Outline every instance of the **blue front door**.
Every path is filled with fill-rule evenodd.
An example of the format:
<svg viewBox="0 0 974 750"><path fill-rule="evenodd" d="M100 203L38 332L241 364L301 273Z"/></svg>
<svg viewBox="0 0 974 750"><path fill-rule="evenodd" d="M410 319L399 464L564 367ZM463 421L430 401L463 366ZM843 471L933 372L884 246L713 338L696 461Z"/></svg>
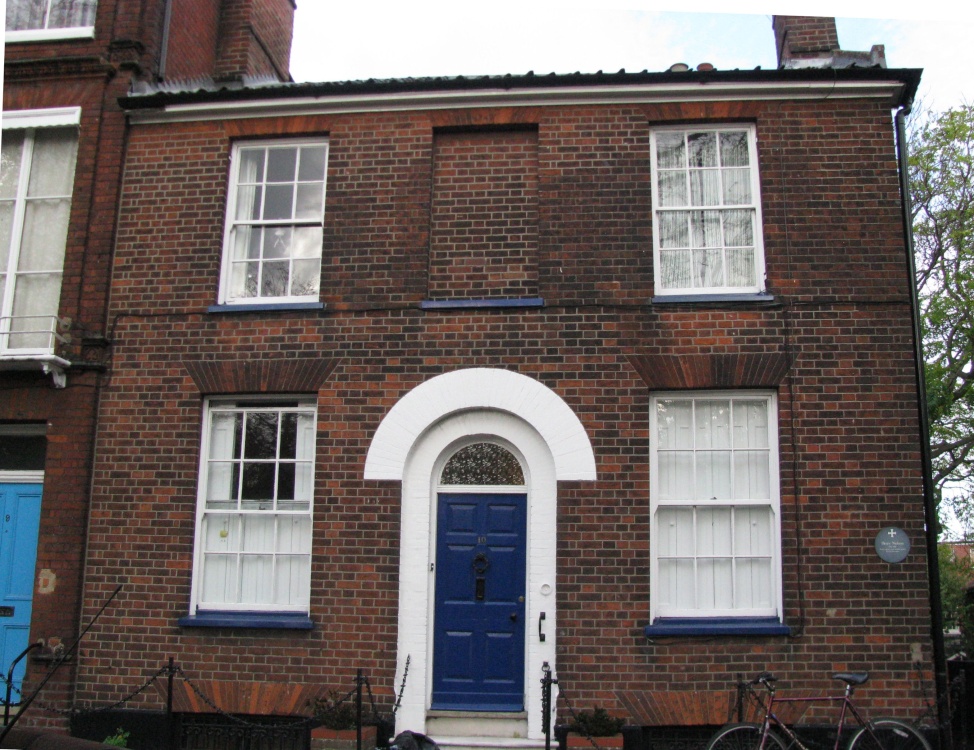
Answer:
<svg viewBox="0 0 974 750"><path fill-rule="evenodd" d="M525 494L444 494L438 498L434 628L432 708L446 710L523 711L525 635L524 627L526 500Z"/></svg>
<svg viewBox="0 0 974 750"><path fill-rule="evenodd" d="M0 669L5 678L12 661L28 646L31 615L33 584L36 559L42 490L42 484L0 484L0 572ZM21 660L13 674L14 688L12 703L19 703L19 691L26 668L26 660ZM5 700L5 690L0 690L0 705Z"/></svg>

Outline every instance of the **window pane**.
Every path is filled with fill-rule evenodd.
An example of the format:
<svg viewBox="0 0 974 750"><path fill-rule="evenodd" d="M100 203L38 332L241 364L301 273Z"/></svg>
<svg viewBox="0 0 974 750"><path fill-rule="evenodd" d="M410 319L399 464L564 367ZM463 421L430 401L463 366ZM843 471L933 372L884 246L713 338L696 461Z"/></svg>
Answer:
<svg viewBox="0 0 974 750"><path fill-rule="evenodd" d="M516 457L500 445L483 442L460 448L448 461L441 474L441 483L455 485L521 485L525 483L523 471Z"/></svg>
<svg viewBox="0 0 974 750"><path fill-rule="evenodd" d="M273 459L277 456L278 416L277 412L249 412L246 416L246 436L244 450L244 457L250 459Z"/></svg>
<svg viewBox="0 0 974 750"><path fill-rule="evenodd" d="M7 0L6 9L6 30L16 30L39 29L45 28L48 0Z"/></svg>
<svg viewBox="0 0 974 750"><path fill-rule="evenodd" d="M261 217L261 213L263 194L263 188L258 185L242 185L238 188L237 195L237 205L236 218L239 220L256 220Z"/></svg>
<svg viewBox="0 0 974 750"><path fill-rule="evenodd" d="M274 227L263 230L264 236L263 257L276 259L287 258L291 256L292 242L292 229L289 227Z"/></svg>
<svg viewBox="0 0 974 750"><path fill-rule="evenodd" d="M275 463L243 463L243 480L241 494L242 508L255 509L271 509L275 495Z"/></svg>
<svg viewBox="0 0 974 750"><path fill-rule="evenodd" d="M658 175L659 206L688 206L686 176L685 171L660 171Z"/></svg>
<svg viewBox="0 0 974 750"><path fill-rule="evenodd" d="M48 28L65 28L85 26L90 26L94 24L97 0L51 0L51 8L48 21Z"/></svg>
<svg viewBox="0 0 974 750"><path fill-rule="evenodd" d="M657 405L657 433L658 445L660 449L688 449L694 446L693 424L693 403L688 400L658 400Z"/></svg>
<svg viewBox="0 0 974 750"><path fill-rule="evenodd" d="M734 547L736 554L740 556L751 557L757 556L768 557L772 554L772 515L768 507L737 507L735 512Z"/></svg>
<svg viewBox="0 0 974 750"><path fill-rule="evenodd" d="M722 213L725 246L733 247L749 247L754 245L753 224L754 211L746 210L729 210Z"/></svg>
<svg viewBox="0 0 974 750"><path fill-rule="evenodd" d="M715 247L722 247L721 213L717 211L692 211L690 215L692 234L692 246L696 248Z"/></svg>
<svg viewBox="0 0 974 750"><path fill-rule="evenodd" d="M240 604L273 604L273 565L274 561L272 555L252 555L248 554L240 556Z"/></svg>
<svg viewBox="0 0 974 750"><path fill-rule="evenodd" d="M728 169L722 171L723 183L723 204L729 205L751 204L751 191L750 172L746 169Z"/></svg>
<svg viewBox="0 0 974 750"><path fill-rule="evenodd" d="M689 451L669 451L658 455L658 486L661 499L671 500L691 498L697 495L694 483L694 462L693 453Z"/></svg>
<svg viewBox="0 0 974 750"><path fill-rule="evenodd" d="M265 189L265 201L263 219L268 220L284 220L293 218L293 185L288 184L282 185L267 185Z"/></svg>
<svg viewBox="0 0 974 750"><path fill-rule="evenodd" d="M297 205L295 213L295 218L300 219L316 219L320 218L323 208L323 184L319 183L299 184L297 190Z"/></svg>
<svg viewBox="0 0 974 750"><path fill-rule="evenodd" d="M52 334L55 328L55 317L57 312L61 282L61 273L52 274L29 274L18 276L14 292L12 314L14 318L10 326L10 330L24 332L20 335L9 335L9 348L51 348L53 344Z"/></svg>
<svg viewBox="0 0 974 750"><path fill-rule="evenodd" d="M264 176L264 165L266 150L262 148L258 149L246 149L241 149L239 153L240 165L238 183L258 183L263 182Z"/></svg>
<svg viewBox="0 0 974 750"><path fill-rule="evenodd" d="M718 248L693 250L694 272L693 286L707 288L724 286L724 279L723 252Z"/></svg>
<svg viewBox="0 0 974 750"><path fill-rule="evenodd" d="M201 596L200 594L201 604L210 605L217 605L232 602L236 599L237 582L236 575L237 555L229 556L213 554L204 554L202 574Z"/></svg>
<svg viewBox="0 0 974 750"><path fill-rule="evenodd" d="M691 133L687 135L688 162L690 167L713 167L718 166L717 157L717 146L716 133L709 132Z"/></svg>
<svg viewBox="0 0 974 750"><path fill-rule="evenodd" d="M276 517L272 514L262 514L258 515L247 515L241 516L242 527L241 532L241 551L248 552L273 552L275 548L275 527Z"/></svg>
<svg viewBox="0 0 974 750"><path fill-rule="evenodd" d="M316 262L320 260L322 249L322 230L321 226L316 226L312 227L298 227L293 230L292 241L292 257L299 258L314 258Z"/></svg>
<svg viewBox="0 0 974 750"><path fill-rule="evenodd" d="M692 262L694 257L690 251L679 251L663 250L661 254L661 263L662 289L675 289L688 288L692 286L693 272Z"/></svg>
<svg viewBox="0 0 974 750"><path fill-rule="evenodd" d="M261 267L260 297L283 297L288 296L290 264L288 261L268 262Z"/></svg>
<svg viewBox="0 0 974 750"><path fill-rule="evenodd" d="M298 180L303 181L323 181L325 176L326 151L326 147L306 147L300 148L300 163L298 173Z"/></svg>
<svg viewBox="0 0 974 750"><path fill-rule="evenodd" d="M0 434L0 471L40 471L45 469L46 449L46 438L42 435L10 435Z"/></svg>
<svg viewBox="0 0 974 750"><path fill-rule="evenodd" d="M689 221L690 213L682 211L668 211L657 213L657 230L659 234L659 244L662 249L677 248L686 248L690 246Z"/></svg>
<svg viewBox="0 0 974 750"><path fill-rule="evenodd" d="M658 522L657 541L659 547L658 554L665 557L673 557L681 554L685 557L692 557L695 548L694 537L694 520L692 508L660 508L657 513Z"/></svg>
<svg viewBox="0 0 974 750"><path fill-rule="evenodd" d="M269 148L267 154L267 182L294 182L296 173L297 148Z"/></svg>
<svg viewBox="0 0 974 750"><path fill-rule="evenodd" d="M683 132L661 132L656 135L657 155L657 165L659 169L686 168L686 153Z"/></svg>
<svg viewBox="0 0 974 750"><path fill-rule="evenodd" d="M4 202L0 204L0 275L4 275L7 271L10 257L10 245L14 206L11 202ZM0 289L0 294L2 294L2 289Z"/></svg>
<svg viewBox="0 0 974 750"><path fill-rule="evenodd" d="M714 168L706 170L695 170L690 173L691 204L695 206L715 206L721 204L720 172Z"/></svg>
<svg viewBox="0 0 974 750"><path fill-rule="evenodd" d="M692 560L676 559L660 560L659 567L660 582L658 592L662 604L676 608L691 608L695 607L694 564Z"/></svg>
<svg viewBox="0 0 974 750"><path fill-rule="evenodd" d="M696 447L701 450L706 449L726 449L731 447L730 422L731 413L730 402L725 400L697 400L695 414L695 429Z"/></svg>
<svg viewBox="0 0 974 750"><path fill-rule="evenodd" d="M32 200L27 203L25 211L23 235L18 266L19 271L60 271L63 266L66 239L69 219L70 200ZM55 308L50 314L57 313Z"/></svg>
<svg viewBox="0 0 974 750"><path fill-rule="evenodd" d="M732 286L753 286L757 283L755 276L755 257L753 248L741 248L726 250L727 285Z"/></svg>
<svg viewBox="0 0 974 750"><path fill-rule="evenodd" d="M744 400L734 402L734 438L735 446L742 448L767 448L769 444L768 423L768 406L766 401Z"/></svg>
<svg viewBox="0 0 974 750"><path fill-rule="evenodd" d="M2 139L2 150L0 150L0 199L13 199L17 194L25 132L21 130L11 130L3 130Z"/></svg>
<svg viewBox="0 0 974 750"><path fill-rule="evenodd" d="M28 191L28 197L70 196L72 192L77 143L77 132L70 128L40 128L35 131L33 152Z"/></svg>
<svg viewBox="0 0 974 750"><path fill-rule="evenodd" d="M724 132L720 133L720 164L725 167L732 166L747 166L749 163L749 151L747 131L738 131L734 132Z"/></svg>
<svg viewBox="0 0 974 750"><path fill-rule="evenodd" d="M738 608L769 608L773 606L773 591L770 560L764 559L741 559L736 562L735 588L735 594Z"/></svg>

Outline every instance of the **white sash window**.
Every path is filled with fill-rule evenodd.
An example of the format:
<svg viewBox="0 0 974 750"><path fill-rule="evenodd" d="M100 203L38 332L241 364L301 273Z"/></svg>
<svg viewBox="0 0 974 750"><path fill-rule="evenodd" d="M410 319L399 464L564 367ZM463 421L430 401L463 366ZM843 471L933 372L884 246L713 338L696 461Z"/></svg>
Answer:
<svg viewBox="0 0 974 750"><path fill-rule="evenodd" d="M6 42L14 42L41 41L93 36L97 0L6 0Z"/></svg>
<svg viewBox="0 0 974 750"><path fill-rule="evenodd" d="M715 393L686 395L666 394L653 397L651 419L652 607L654 617L780 616L780 553L776 402L772 394Z"/></svg>
<svg viewBox="0 0 974 750"><path fill-rule="evenodd" d="M291 141L255 144L237 144L232 155L231 184L227 215L223 272L220 301L226 303L317 302L319 298L328 143L317 139L308 143Z"/></svg>
<svg viewBox="0 0 974 750"><path fill-rule="evenodd" d="M78 139L78 128L47 126L74 120L80 115L76 110L53 111L49 117L41 110L25 113L5 113L0 166L0 357L20 357L53 353L58 329L57 318L70 213ZM19 124L31 125L23 128L13 127Z"/></svg>
<svg viewBox="0 0 974 750"><path fill-rule="evenodd" d="M752 126L692 129L658 129L651 133L654 257L656 294L756 293L764 290L764 265L755 130Z"/></svg>
<svg viewBox="0 0 974 750"><path fill-rule="evenodd" d="M193 611L214 610L308 612L310 592L311 534L316 417L314 403L237 402L212 400L207 406L199 500L193 603Z"/></svg>

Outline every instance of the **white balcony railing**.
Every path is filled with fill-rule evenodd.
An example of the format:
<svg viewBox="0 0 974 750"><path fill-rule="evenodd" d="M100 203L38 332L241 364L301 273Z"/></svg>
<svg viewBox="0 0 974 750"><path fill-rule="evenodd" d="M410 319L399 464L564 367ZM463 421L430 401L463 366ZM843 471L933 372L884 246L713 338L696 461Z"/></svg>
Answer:
<svg viewBox="0 0 974 750"><path fill-rule="evenodd" d="M64 387L65 379L64 368L70 366L70 362L57 354L59 345L67 343L70 338L64 333L69 324L55 315L37 315L33 316L0 316L0 369L41 369L52 375L56 387Z"/></svg>

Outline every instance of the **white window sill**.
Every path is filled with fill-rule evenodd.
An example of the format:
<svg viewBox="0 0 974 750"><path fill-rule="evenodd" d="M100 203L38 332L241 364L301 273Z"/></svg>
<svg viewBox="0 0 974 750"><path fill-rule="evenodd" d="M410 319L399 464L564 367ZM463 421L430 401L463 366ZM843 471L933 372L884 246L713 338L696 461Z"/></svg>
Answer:
<svg viewBox="0 0 974 750"><path fill-rule="evenodd" d="M15 30L5 32L5 44L57 41L76 39L94 39L94 26L81 27Z"/></svg>
<svg viewBox="0 0 974 750"><path fill-rule="evenodd" d="M56 388L63 388L66 384L66 375L65 370L72 365L69 361L50 353L15 354L7 353L0 355L0 371L22 371L39 370L51 375Z"/></svg>

